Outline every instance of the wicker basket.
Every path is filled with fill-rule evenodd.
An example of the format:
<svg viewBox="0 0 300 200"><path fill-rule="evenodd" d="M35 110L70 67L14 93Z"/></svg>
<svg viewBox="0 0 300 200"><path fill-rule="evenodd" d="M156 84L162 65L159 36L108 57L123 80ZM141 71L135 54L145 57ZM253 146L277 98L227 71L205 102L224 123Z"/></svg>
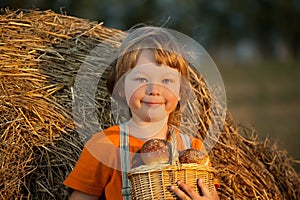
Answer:
<svg viewBox="0 0 300 200"><path fill-rule="evenodd" d="M213 196L214 190L214 172L213 168L205 165L195 164L182 164L178 165L162 164L155 165L143 165L139 167L132 169L128 174L128 178L130 181L131 187L132 199L142 200L147 199L163 199L167 200L172 199L176 199L176 195L168 189L172 185L176 185L176 181L181 180L193 187L193 189L199 192L198 187L196 183L197 179L201 178L208 188Z"/></svg>

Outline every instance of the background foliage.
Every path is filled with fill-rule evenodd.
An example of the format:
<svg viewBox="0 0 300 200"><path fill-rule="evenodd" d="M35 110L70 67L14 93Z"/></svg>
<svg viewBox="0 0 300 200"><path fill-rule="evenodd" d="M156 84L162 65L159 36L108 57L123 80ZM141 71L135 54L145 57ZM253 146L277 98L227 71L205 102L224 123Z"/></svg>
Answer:
<svg viewBox="0 0 300 200"><path fill-rule="evenodd" d="M296 0L246 0L242 1L234 0L163 0L130 0L126 1L122 0L32 0L1 0L1 7L20 8L26 8L51 9L57 12L65 12L70 15L92 20L103 21L106 26L119 29L126 30L139 23L149 23L159 25L167 24L165 26L182 32L198 40L207 49L218 48L220 44L234 46L245 45L249 48L254 48L260 55L261 59L271 58L280 59L293 59L299 56L300 46L299 36L300 32L300 13L300 2Z"/></svg>

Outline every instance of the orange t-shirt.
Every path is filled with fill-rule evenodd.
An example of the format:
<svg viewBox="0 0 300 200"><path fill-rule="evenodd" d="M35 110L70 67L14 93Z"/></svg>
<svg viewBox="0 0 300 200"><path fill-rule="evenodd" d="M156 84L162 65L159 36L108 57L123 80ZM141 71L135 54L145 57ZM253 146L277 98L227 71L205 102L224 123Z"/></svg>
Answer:
<svg viewBox="0 0 300 200"><path fill-rule="evenodd" d="M114 200L123 199L121 192L122 186L122 179L120 159L120 141L119 126L112 126L102 132L95 134L85 145L79 159L76 164L74 170L69 175L64 182L65 185L71 188L91 195L100 196L100 199ZM145 141L139 139L129 135L129 151L133 153L130 156L132 161L133 154L141 148ZM201 149L202 143L200 140L193 138L192 141L192 148ZM178 146L178 150L183 150L184 146L180 136L177 132L176 134L177 142Z"/></svg>

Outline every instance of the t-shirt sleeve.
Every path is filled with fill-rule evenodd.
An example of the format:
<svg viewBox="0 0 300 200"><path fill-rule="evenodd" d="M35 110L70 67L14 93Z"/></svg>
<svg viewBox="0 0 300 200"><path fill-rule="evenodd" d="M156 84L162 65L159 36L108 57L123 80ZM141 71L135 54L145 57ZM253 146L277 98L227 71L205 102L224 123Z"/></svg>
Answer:
<svg viewBox="0 0 300 200"><path fill-rule="evenodd" d="M201 140L197 139L198 138L191 137L192 143L192 148L199 150L204 150L202 148L203 144Z"/></svg>
<svg viewBox="0 0 300 200"><path fill-rule="evenodd" d="M68 176L64 182L65 185L75 190L77 190L91 195L100 196L103 192L105 186L110 178L110 174L111 169L104 165L100 162L91 154L87 148L83 148L83 150L73 170ZM105 171L108 173L103 173Z"/></svg>

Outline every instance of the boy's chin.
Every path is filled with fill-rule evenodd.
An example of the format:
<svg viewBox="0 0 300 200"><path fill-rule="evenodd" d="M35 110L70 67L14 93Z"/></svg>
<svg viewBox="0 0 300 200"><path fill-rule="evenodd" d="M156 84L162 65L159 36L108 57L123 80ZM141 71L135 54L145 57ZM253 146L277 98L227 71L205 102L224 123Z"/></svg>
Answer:
<svg viewBox="0 0 300 200"><path fill-rule="evenodd" d="M167 120L167 116L157 115L159 116L150 116L149 118L145 119L147 122L155 124L165 123Z"/></svg>

